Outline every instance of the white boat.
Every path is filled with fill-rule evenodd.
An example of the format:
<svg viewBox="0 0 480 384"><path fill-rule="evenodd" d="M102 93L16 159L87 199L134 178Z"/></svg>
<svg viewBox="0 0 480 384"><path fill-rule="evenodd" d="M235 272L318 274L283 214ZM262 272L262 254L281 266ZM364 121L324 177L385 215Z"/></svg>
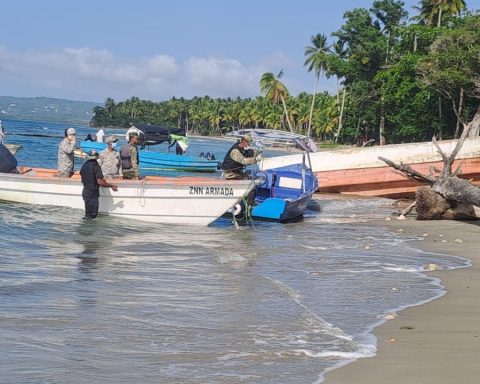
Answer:
<svg viewBox="0 0 480 384"><path fill-rule="evenodd" d="M141 180L114 180L119 189L116 193L107 188L100 188L100 201L99 212L131 219L159 223L208 225L214 221L232 207L255 186L251 180L229 180L200 177L158 177L150 176ZM58 206L84 210L84 203L82 197L83 186L77 173L70 178L60 178L56 176L57 170L34 168L28 170L24 167L19 167L21 174L12 174L0 173L0 200L30 204Z"/></svg>
<svg viewBox="0 0 480 384"><path fill-rule="evenodd" d="M351 194L369 196L377 196L397 198L414 195L419 184L406 178L380 160L379 156L386 158L398 164L400 163L407 164L421 173L428 174L431 167L443 168L442 159L435 146L432 142L422 142L420 143L398 144L381 146L353 148L315 152L309 154L311 161L311 167L318 179L319 185L318 192ZM454 164L455 168L461 164L462 173L460 177L473 180L473 184L480 184L480 137L466 138ZM264 170L291 165L301 161L302 154L264 158L259 167ZM446 154L450 154L456 146L456 140L438 141L439 145Z"/></svg>

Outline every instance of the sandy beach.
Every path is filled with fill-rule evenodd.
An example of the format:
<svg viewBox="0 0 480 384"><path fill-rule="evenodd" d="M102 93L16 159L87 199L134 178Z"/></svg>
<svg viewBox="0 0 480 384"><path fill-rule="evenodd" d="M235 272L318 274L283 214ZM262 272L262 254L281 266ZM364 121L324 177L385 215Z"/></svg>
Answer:
<svg viewBox="0 0 480 384"><path fill-rule="evenodd" d="M376 357L361 359L325 374L325 384L377 384L411 384L469 384L478 383L480 379L480 255L478 248L480 229L480 222L436 221L417 221L412 217L404 221L394 220L378 223L400 233L422 236L423 240L415 241L412 245L427 251L459 256L469 259L472 263L472 267L453 270L428 272L432 276L439 277L447 292L444 296L426 304L409 308L398 313L398 317L388 321L375 329L378 350Z"/></svg>

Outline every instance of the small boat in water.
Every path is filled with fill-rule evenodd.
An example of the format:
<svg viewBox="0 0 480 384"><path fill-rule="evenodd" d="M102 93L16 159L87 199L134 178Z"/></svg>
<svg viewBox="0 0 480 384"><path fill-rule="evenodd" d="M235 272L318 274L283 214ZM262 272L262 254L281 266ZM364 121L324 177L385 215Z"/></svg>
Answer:
<svg viewBox="0 0 480 384"><path fill-rule="evenodd" d="M305 156L302 162L286 166L256 172L255 177L256 181L255 194L250 212L248 211L243 201L235 206L233 210L236 219L241 220L248 220L249 216L254 219L283 222L290 222L302 218L309 202L311 201L313 193L318 189L318 182L316 177L309 167L305 163Z"/></svg>
<svg viewBox="0 0 480 384"><path fill-rule="evenodd" d="M175 170L201 172L215 172L218 168L218 161L214 159L199 156L177 155L173 153L164 153L139 149L139 158L140 166L145 169ZM92 149L96 149L99 152L106 148L107 144L106 143L86 141L81 141L80 146L83 151L87 152Z"/></svg>
<svg viewBox="0 0 480 384"><path fill-rule="evenodd" d="M166 152L150 151L143 149L146 147L158 145L163 143L168 144L168 148L176 143L182 147L181 154L188 144L188 139L184 128L170 128L146 124L135 124L127 131L126 138L128 140L128 132L132 131L139 134L139 158L140 166L144 169L185 171L202 172L215 172L218 168L219 163L215 158L215 156L208 153L206 156L192 156ZM85 152L94 149L100 152L106 148L107 144L102 142L86 141L80 141L80 147Z"/></svg>
<svg viewBox="0 0 480 384"><path fill-rule="evenodd" d="M140 180L125 180L121 179L112 181L118 186L118 191L114 192L107 188L100 188L99 212L114 216L159 223L209 225L239 201L255 187L251 180L233 180L215 179L203 177L160 177L150 176ZM82 197L83 186L78 173L74 174L71 178L61 178L56 176L57 170L19 167L20 174L0 173L0 200L30 204L68 207L84 210L84 203Z"/></svg>
<svg viewBox="0 0 480 384"><path fill-rule="evenodd" d="M359 147L310 153L312 169L318 179L319 185L319 192L395 198L413 196L419 184L406 178L380 160L379 156L386 158L396 163L403 163L424 174L429 174L430 167L443 168L442 159L435 146L432 142L423 142L421 143L398 144L369 147ZM461 165L462 172L460 177L473 180L473 184L480 184L480 137L466 139L454 162L454 167ZM290 155L264 158L261 164L261 169L267 170L298 163L303 155ZM456 144L456 140L447 140L438 142L443 151L448 154L452 152Z"/></svg>
<svg viewBox="0 0 480 384"><path fill-rule="evenodd" d="M277 221L282 222L286 222L298 219L302 217L313 194L318 189L318 181L311 169L301 163L257 172L255 177L260 177L263 182L256 186L256 193L251 213L252 218Z"/></svg>

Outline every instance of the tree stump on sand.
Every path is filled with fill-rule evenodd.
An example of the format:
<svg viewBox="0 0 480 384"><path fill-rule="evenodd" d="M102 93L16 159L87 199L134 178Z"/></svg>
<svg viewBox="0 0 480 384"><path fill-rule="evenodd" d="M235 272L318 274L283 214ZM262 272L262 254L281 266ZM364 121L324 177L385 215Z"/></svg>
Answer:
<svg viewBox="0 0 480 384"><path fill-rule="evenodd" d="M448 200L438 193L435 192L434 189L428 186L420 186L416 192L416 202L417 220L438 220L442 219L459 220L477 220L480 216L480 210L471 204L457 202L452 200Z"/></svg>

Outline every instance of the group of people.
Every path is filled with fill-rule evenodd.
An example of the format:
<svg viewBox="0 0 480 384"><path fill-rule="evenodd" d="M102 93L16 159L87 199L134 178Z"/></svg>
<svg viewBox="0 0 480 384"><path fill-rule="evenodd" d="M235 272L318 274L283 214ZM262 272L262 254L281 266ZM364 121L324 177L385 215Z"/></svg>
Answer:
<svg viewBox="0 0 480 384"><path fill-rule="evenodd" d="M87 161L81 166L80 174L83 185L82 195L85 206L85 219L93 219L97 217L99 206L99 187L111 188L114 192L118 190L118 186L109 182L104 178L110 178L120 177L124 179L140 179L139 166L138 143L139 135L137 131L133 130L128 132L128 140L117 152L116 147L117 137L111 136L106 138L107 148L99 153L95 149L90 150L86 156ZM225 179L246 179L251 177L243 171L245 166L259 162L262 154L249 148L252 142L251 136L246 134L228 150L222 165ZM58 148L58 177L71 177L74 172L74 151L76 147L76 133L74 128L67 128L65 132L65 136Z"/></svg>
<svg viewBox="0 0 480 384"><path fill-rule="evenodd" d="M99 201L99 187L111 188L115 192L119 188L114 184L107 182L106 178L140 179L139 169L138 142L138 132L130 132L128 141L117 152L116 147L118 139L114 136L110 136L106 138L107 148L99 153L94 149L90 150L86 156L87 161L83 165L80 170L80 174L83 186L82 196L85 204L85 219L94 219L98 215ZM74 128L69 128L65 130L64 138L61 142L58 149L58 177L71 177L74 172L74 153L76 146L76 133Z"/></svg>

